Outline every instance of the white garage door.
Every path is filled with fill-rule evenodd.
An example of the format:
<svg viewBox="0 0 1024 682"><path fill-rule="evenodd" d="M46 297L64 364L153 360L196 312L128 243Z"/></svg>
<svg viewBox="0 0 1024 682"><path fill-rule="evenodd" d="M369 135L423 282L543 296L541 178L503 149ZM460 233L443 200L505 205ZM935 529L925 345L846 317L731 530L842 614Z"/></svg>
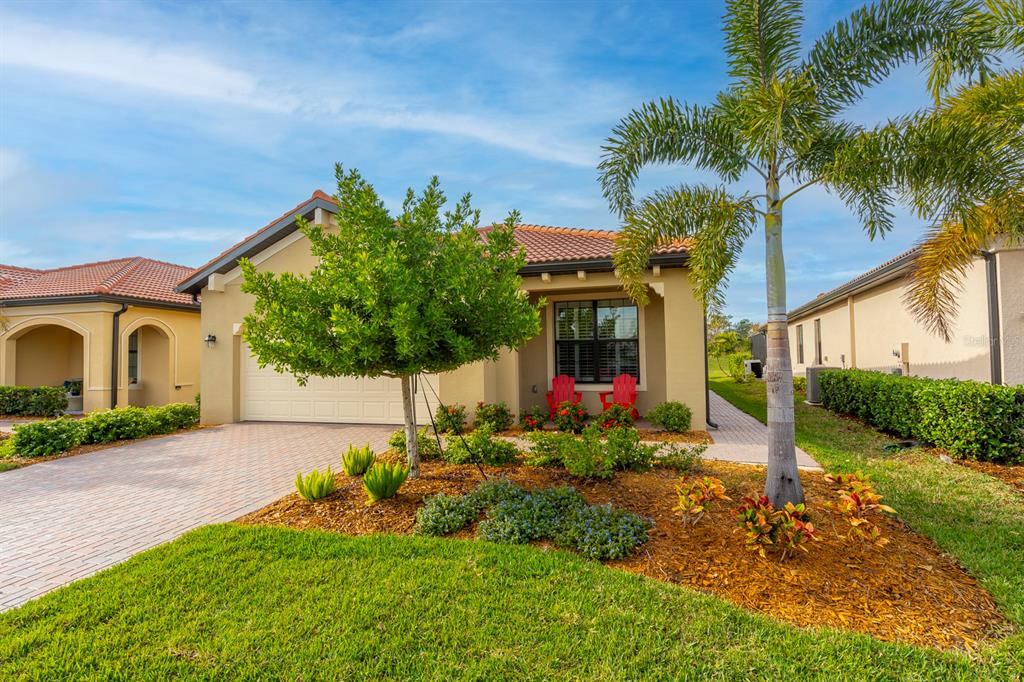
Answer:
<svg viewBox="0 0 1024 682"><path fill-rule="evenodd" d="M290 374L279 374L272 367L260 368L255 358L249 354L247 346L243 343L242 352L241 412L243 420L313 422L399 424L404 422L400 380L388 378L328 378L310 377L305 387L301 386ZM421 424L430 424L427 403L433 408L437 403L433 393L421 383L417 388L416 401L417 420ZM439 390L436 377L427 377L434 389Z"/></svg>

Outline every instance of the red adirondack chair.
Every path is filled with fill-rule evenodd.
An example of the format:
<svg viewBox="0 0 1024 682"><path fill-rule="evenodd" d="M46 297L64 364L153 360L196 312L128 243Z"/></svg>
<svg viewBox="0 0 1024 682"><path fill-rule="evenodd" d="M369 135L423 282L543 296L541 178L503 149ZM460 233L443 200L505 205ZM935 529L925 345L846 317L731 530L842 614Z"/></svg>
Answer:
<svg viewBox="0 0 1024 682"><path fill-rule="evenodd" d="M613 390L599 394L603 409L606 410L613 405L619 405L625 408L631 409L632 415L634 419L638 419L640 415L635 406L637 395L637 381L634 376L627 374L619 374L612 382ZM612 400L607 400L610 395Z"/></svg>
<svg viewBox="0 0 1024 682"><path fill-rule="evenodd" d="M579 403L582 399L582 393L575 391L575 382L574 378L564 374L556 376L552 380L552 390L547 392L546 396L550 411L550 416L553 419L559 405L564 402Z"/></svg>

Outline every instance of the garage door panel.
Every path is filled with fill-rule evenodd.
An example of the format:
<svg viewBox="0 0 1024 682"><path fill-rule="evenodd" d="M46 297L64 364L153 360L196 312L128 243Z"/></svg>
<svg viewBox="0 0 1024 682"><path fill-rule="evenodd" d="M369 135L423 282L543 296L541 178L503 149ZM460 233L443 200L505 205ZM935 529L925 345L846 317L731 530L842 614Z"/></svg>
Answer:
<svg viewBox="0 0 1024 682"><path fill-rule="evenodd" d="M301 386L291 375L278 373L271 367L261 368L243 343L241 395L242 420L279 421L302 421L401 424L404 420L400 381L385 377L368 378L354 377L342 377L334 378L310 377L305 386ZM421 424L429 423L424 386L417 393L417 416Z"/></svg>

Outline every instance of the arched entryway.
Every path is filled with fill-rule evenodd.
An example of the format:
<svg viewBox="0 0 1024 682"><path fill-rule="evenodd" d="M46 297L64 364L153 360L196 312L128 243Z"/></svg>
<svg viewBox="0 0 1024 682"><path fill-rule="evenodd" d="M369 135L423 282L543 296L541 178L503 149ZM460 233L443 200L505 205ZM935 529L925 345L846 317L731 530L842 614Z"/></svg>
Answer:
<svg viewBox="0 0 1024 682"><path fill-rule="evenodd" d="M82 411L82 397L87 384L88 363L86 358L87 346L85 334L65 324L41 321L10 329L3 342L7 368L4 383L12 385L61 387L68 385L73 396L69 405L69 411Z"/></svg>
<svg viewBox="0 0 1024 682"><path fill-rule="evenodd" d="M141 321L128 327L123 332L120 346L121 350L120 385L124 399L120 403L140 406L165 404L173 402L174 374L173 333L161 323Z"/></svg>

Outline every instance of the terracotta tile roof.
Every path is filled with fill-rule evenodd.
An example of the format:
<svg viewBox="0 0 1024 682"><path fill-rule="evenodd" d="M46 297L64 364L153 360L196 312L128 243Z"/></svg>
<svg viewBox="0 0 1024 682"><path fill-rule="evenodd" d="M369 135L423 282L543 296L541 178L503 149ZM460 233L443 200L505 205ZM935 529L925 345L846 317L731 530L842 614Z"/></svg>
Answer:
<svg viewBox="0 0 1024 682"><path fill-rule="evenodd" d="M192 304L191 295L174 292L174 286L191 268L141 257L129 257L118 259L45 270L35 270L13 266L0 265L0 300L6 300L101 295L180 304Z"/></svg>
<svg viewBox="0 0 1024 682"><path fill-rule="evenodd" d="M516 227L514 232L516 241L524 248L528 264L598 260L610 259L615 241L619 235L618 231L522 224ZM685 253L687 245L686 240L679 240L658 247L654 252L660 254ZM491 227L481 228L480 232L486 234Z"/></svg>

